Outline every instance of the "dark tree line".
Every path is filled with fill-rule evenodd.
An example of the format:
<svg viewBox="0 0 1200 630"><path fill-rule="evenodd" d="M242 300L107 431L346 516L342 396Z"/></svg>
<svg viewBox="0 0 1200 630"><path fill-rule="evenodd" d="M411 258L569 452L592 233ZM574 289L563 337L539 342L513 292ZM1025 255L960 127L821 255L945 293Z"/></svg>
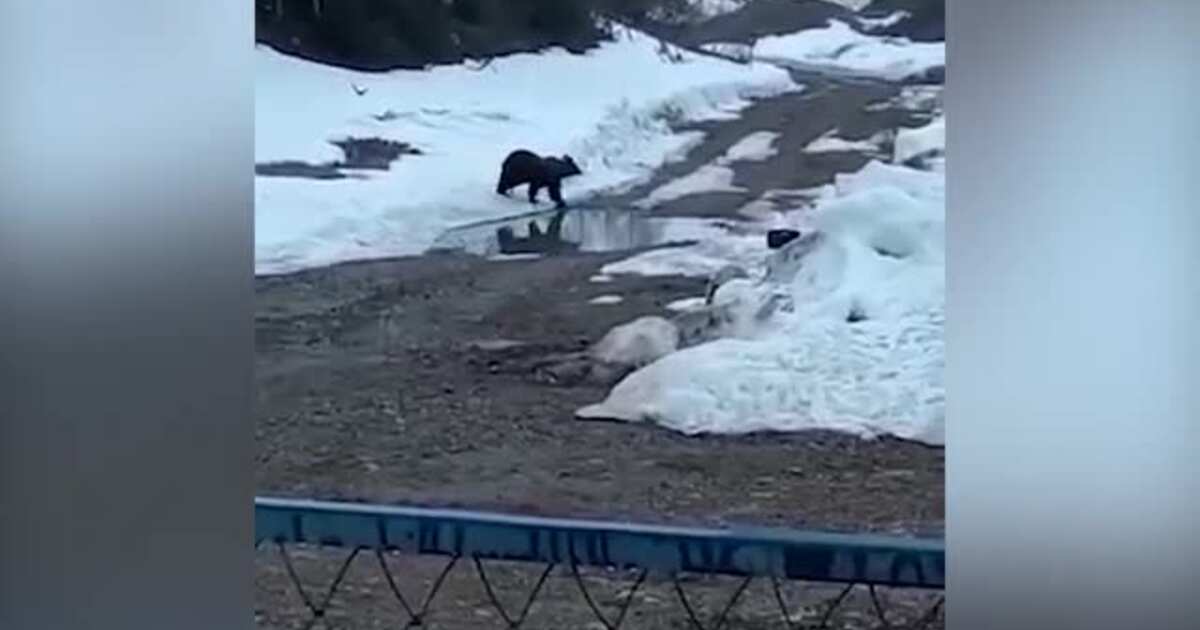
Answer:
<svg viewBox="0 0 1200 630"><path fill-rule="evenodd" d="M363 70L418 68L431 64L455 63L467 58L483 58L560 46L577 53L588 50L610 35L595 17L607 14L636 24L650 16L688 11L686 0L256 0L256 40L285 52L320 61Z"/></svg>

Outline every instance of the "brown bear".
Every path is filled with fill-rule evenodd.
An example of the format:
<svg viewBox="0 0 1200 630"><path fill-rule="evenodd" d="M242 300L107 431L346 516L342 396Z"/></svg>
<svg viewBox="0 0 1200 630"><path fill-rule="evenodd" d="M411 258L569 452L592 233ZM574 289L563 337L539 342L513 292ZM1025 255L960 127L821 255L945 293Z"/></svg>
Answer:
<svg viewBox="0 0 1200 630"><path fill-rule="evenodd" d="M542 157L528 150L521 149L511 152L502 163L502 170L496 190L498 194L506 196L511 189L523 184L528 184L528 196L530 203L536 203L540 189L547 188L551 199L555 202L557 208L567 208L561 194L561 182L565 178L582 174L581 170L569 154L559 157Z"/></svg>

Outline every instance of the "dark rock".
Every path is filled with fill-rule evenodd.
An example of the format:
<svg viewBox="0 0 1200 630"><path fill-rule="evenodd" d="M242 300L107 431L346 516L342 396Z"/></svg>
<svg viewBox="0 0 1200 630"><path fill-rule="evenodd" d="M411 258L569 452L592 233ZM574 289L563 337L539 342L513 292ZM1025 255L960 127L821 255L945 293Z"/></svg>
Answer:
<svg viewBox="0 0 1200 630"><path fill-rule="evenodd" d="M774 229L767 232L767 244L770 249L778 249L797 238L801 235L799 231L788 229Z"/></svg>

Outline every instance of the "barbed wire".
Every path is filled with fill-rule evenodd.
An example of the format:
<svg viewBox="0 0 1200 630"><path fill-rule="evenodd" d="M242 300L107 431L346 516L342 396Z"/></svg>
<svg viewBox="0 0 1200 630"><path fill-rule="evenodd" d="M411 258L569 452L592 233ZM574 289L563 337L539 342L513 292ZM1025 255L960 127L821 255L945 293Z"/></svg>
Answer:
<svg viewBox="0 0 1200 630"><path fill-rule="evenodd" d="M483 593L483 601L499 614L500 619L482 617L478 608L471 621L453 627L522 629L535 626L530 620L540 597L545 597L547 583L558 568L561 577L571 580L581 597L571 597L563 593L555 595L556 616L568 603L571 616L588 621L570 624L556 618L547 628L592 627L610 630L639 627L663 627L664 621L647 621L651 619L668 619L671 615L643 616L643 624L630 624L638 597L650 584L664 593L672 591L678 606L669 627L678 628L680 623L695 630L780 627L792 630L839 628L920 629L942 627L943 594L930 604L902 606L903 615L889 610L889 604L875 584L848 583L844 585L805 581L801 583L822 588L840 588L835 596L817 600L821 605L803 606L801 615L792 612L796 602L789 603L783 592L785 584L802 581L749 576L738 578L731 594L719 606L706 606L707 616L683 587L685 577L698 575L701 581L718 579L710 574L676 573L652 576L646 569L637 570L630 587L618 590L611 603L617 609L614 617L607 616L576 562L522 563L533 584L516 614L502 603L502 594L487 567L507 561L487 559L476 555L448 557L436 572L419 606L402 593L400 576L387 561L389 553L426 560L430 557L373 549L382 588L370 589L373 596L395 599L407 619L395 627L410 628L429 627L432 613L451 612L432 605L447 588L455 568L464 560L470 560L475 570L458 577L472 576ZM274 545L283 570L273 572L268 558L259 553L259 574L282 576L288 589L298 595L304 613L290 622L308 630L320 623L329 628L337 627L329 620L342 589L346 588L351 566L370 549L359 547L348 550L278 542ZM315 564L334 577L322 588L302 578L289 547L304 549ZM771 591L759 601L755 610L739 618L734 615L755 581L769 581ZM380 618L378 613L348 609L343 611L352 627L377 627L384 621L389 627L401 620ZM281 601L271 601L266 590L259 587L258 608L276 614L260 616L259 627L280 627L264 617L286 617ZM852 594L865 588L866 600L856 609L847 608ZM454 603L466 605L461 587ZM645 596L640 601L662 603L661 598ZM840 611L843 617L839 626L832 625ZM815 624L805 618L821 613ZM867 616L874 616L873 625L864 625ZM776 612L768 614L765 604L773 599L770 608ZM922 590L923 594L938 595L938 591ZM910 592L914 589L890 589ZM605 581L616 582L620 576Z"/></svg>
<svg viewBox="0 0 1200 630"><path fill-rule="evenodd" d="M328 589L324 598L320 604L315 604L301 583L284 543L276 543L287 572L306 607L311 611L312 615L308 623L304 626L306 630L314 625L318 621L323 619L330 603L351 564L362 548L354 548L345 559Z"/></svg>
<svg viewBox="0 0 1200 630"><path fill-rule="evenodd" d="M501 616L512 630L519 628L527 617L531 607L549 575L556 565L548 564L530 593L520 614L517 618L511 618L504 607L499 601L483 567L483 561L476 555L473 559L480 580L484 587L489 599Z"/></svg>
<svg viewBox="0 0 1200 630"><path fill-rule="evenodd" d="M418 627L422 625L432 602L446 578L457 563L460 558L456 557L450 558L429 589L419 611L414 611L399 589L382 550L376 550L376 555L387 582L392 593L408 615L409 619L406 623L405 628Z"/></svg>
<svg viewBox="0 0 1200 630"><path fill-rule="evenodd" d="M645 569L641 570L629 592L621 603L616 620L610 622L597 605L583 581L576 562L571 562L571 568L573 577L587 604L593 613L606 630L617 630L621 625L629 609L638 590L646 579L648 573Z"/></svg>

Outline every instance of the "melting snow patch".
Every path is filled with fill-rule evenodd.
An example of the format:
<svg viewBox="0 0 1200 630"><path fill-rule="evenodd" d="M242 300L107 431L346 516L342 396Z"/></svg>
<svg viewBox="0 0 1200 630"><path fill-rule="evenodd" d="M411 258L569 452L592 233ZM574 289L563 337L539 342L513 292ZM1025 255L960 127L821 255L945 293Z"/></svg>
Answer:
<svg viewBox="0 0 1200 630"><path fill-rule="evenodd" d="M648 276L668 276L675 275L706 278L718 273L732 264L745 268L762 265L769 252L765 246L765 231L761 234L729 234L711 237L691 246L666 248L645 252L624 260L604 265L601 271L606 274L628 274Z"/></svg>
<svg viewBox="0 0 1200 630"><path fill-rule="evenodd" d="M665 307L669 310L679 312L695 310L706 306L706 298L703 296L698 296L694 297L684 298L670 302Z"/></svg>
<svg viewBox="0 0 1200 630"><path fill-rule="evenodd" d="M534 260L542 258L541 254L535 253L516 253L512 254L498 254L487 257L489 260L497 262L511 261Z"/></svg>
<svg viewBox="0 0 1200 630"><path fill-rule="evenodd" d="M700 49L710 53L716 55L741 63L747 63L753 60L753 46L749 44L733 42L714 42L700 45Z"/></svg>
<svg viewBox="0 0 1200 630"><path fill-rule="evenodd" d="M732 185L734 173L727 165L709 164L701 167L686 176L672 180L658 187L642 200L637 201L634 205L639 208L648 209L660 204L694 194L713 192L743 192L745 189Z"/></svg>
<svg viewBox="0 0 1200 630"><path fill-rule="evenodd" d="M814 140L805 147L804 151L808 153L839 152L852 152L873 153L878 152L883 138L879 136L866 140L847 140L836 136L837 130L833 130Z"/></svg>
<svg viewBox="0 0 1200 630"><path fill-rule="evenodd" d="M894 146L894 163L904 163L914 158L932 155L936 156L945 152L945 116L939 116L929 124L923 127L912 129L903 129L898 132Z"/></svg>
<svg viewBox="0 0 1200 630"><path fill-rule="evenodd" d="M729 165L735 162L767 160L777 154L777 149L773 146L780 134L774 132L759 131L746 136L730 147L726 152L711 163L703 165L688 175L669 181L652 191L647 197L635 202L636 207L647 209L688 195L712 192L746 192L744 188L733 185L734 172Z"/></svg>
<svg viewBox="0 0 1200 630"><path fill-rule="evenodd" d="M614 305L622 303L625 299L620 295L612 294L603 295L597 296L588 301L589 303L595 305Z"/></svg>
<svg viewBox="0 0 1200 630"><path fill-rule="evenodd" d="M760 131L751 134L740 140L727 150L723 157L724 163L742 161L763 161L775 156L778 152L774 145L780 134L776 132Z"/></svg>
<svg viewBox="0 0 1200 630"><path fill-rule="evenodd" d="M751 0L690 0L690 4L705 18L711 18L739 10Z"/></svg>
<svg viewBox="0 0 1200 630"><path fill-rule="evenodd" d="M667 11L660 7L655 7L647 13L648 17L657 21L678 25L696 21L702 21L739 10L753 0L685 0L689 12Z"/></svg>
<svg viewBox="0 0 1200 630"><path fill-rule="evenodd" d="M841 6L852 11L857 12L870 5L873 0L824 0L827 2Z"/></svg>
<svg viewBox="0 0 1200 630"><path fill-rule="evenodd" d="M890 27L911 16L910 12L904 11L897 11L887 16L879 18L871 18L856 16L855 19L867 32Z"/></svg>
<svg viewBox="0 0 1200 630"><path fill-rule="evenodd" d="M903 38L882 38L858 33L845 23L831 20L826 28L810 29L787 35L765 37L757 41L753 55L758 59L803 70L826 71L850 75L874 77L890 80L900 80L945 64L945 47L943 42L925 43L913 42Z"/></svg>
<svg viewBox="0 0 1200 630"><path fill-rule="evenodd" d="M944 86L938 85L915 85L903 87L898 95L892 98L870 104L863 109L873 112L894 108L914 112L924 112L935 116L942 114L942 95L944 91Z"/></svg>

